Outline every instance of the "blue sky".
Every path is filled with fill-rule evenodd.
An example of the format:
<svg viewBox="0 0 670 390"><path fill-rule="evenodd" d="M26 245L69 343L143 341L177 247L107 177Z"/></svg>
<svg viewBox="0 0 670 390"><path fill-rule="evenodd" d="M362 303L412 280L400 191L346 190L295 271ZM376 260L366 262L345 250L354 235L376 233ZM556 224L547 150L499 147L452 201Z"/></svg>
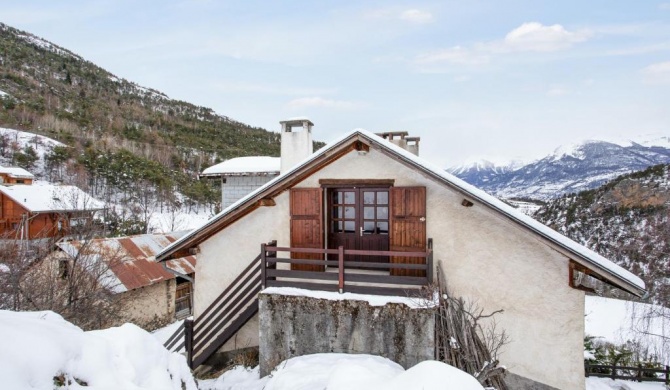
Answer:
<svg viewBox="0 0 670 390"><path fill-rule="evenodd" d="M587 139L635 139L651 134L670 136L670 1L492 1L395 2L391 1L168 1L0 1L0 21L35 34L67 48L123 78L163 91L171 97L206 106L243 122L278 132L280 120L295 116L309 116L315 124L314 138L327 141L357 127L375 131L405 130L422 137L421 155L445 167L481 156L496 161L515 158L531 159L548 153L560 145Z"/></svg>

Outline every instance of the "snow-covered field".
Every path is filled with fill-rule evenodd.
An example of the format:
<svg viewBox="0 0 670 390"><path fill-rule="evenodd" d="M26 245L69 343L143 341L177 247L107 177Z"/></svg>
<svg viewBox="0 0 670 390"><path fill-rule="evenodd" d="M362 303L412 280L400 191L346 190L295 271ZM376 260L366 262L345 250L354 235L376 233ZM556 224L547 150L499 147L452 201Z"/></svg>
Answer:
<svg viewBox="0 0 670 390"><path fill-rule="evenodd" d="M159 341L171 329L152 335L132 324L101 330L85 332L52 312L22 312L0 311L0 333L6 335L0 354L0 388L13 390L32 389L77 389L104 390L111 389L138 390L146 389L165 390L222 390L226 389L251 390L309 390L314 389L347 390L387 389L392 390L484 390L472 376L445 364L434 361L423 362L407 370L387 359L372 355L323 354L309 355L290 359L284 362L270 376L259 378L258 369L234 368L216 379L195 382L182 355L168 352Z"/></svg>
<svg viewBox="0 0 670 390"><path fill-rule="evenodd" d="M181 323L176 323L151 334L131 324L103 330L85 332L51 312L22 312L0 311L0 331L7 336L0 352L0 387L10 389L123 389L138 390L142 389L233 390L292 390L327 389L331 390L382 389L398 390L427 389L479 390L483 389L473 377L445 364L433 361L423 362L407 370L384 358L369 355L319 354L294 358L282 363L271 375L260 379L258 369L235 368L226 372L219 378L195 382L182 355L167 352L161 344ZM597 297L586 297L586 333L616 342L640 335L626 329L637 324L631 318L650 305ZM666 387L661 383L640 383L602 378L586 378L586 390L662 390ZM657 323L652 331L664 330Z"/></svg>

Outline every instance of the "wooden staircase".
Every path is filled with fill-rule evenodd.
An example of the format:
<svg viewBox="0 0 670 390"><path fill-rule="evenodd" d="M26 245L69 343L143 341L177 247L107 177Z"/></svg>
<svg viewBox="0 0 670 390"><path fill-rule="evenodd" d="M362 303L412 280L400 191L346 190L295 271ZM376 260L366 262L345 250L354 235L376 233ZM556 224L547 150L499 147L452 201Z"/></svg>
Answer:
<svg viewBox="0 0 670 390"><path fill-rule="evenodd" d="M266 257L259 254L213 302L203 313L199 314L195 320L185 320L183 325L164 344L167 349L174 352L178 352L185 349L189 366L194 369L202 364L213 354L239 331L258 311L258 293L262 290L261 275L261 258ZM275 241L267 245L276 245Z"/></svg>

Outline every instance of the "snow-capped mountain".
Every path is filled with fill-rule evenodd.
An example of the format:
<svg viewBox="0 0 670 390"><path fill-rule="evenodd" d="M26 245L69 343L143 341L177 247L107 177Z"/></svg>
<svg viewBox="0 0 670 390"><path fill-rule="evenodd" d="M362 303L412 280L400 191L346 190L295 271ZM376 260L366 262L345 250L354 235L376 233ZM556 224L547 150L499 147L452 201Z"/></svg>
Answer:
<svg viewBox="0 0 670 390"><path fill-rule="evenodd" d="M587 141L577 144L559 147L551 154L539 160L521 166L492 164L487 162L475 163L449 168L449 172L466 181L496 196L504 198L530 198L546 200L565 194L595 188L607 181L624 174L645 169L650 166L670 162L670 137L658 137L647 141L618 143L603 141Z"/></svg>

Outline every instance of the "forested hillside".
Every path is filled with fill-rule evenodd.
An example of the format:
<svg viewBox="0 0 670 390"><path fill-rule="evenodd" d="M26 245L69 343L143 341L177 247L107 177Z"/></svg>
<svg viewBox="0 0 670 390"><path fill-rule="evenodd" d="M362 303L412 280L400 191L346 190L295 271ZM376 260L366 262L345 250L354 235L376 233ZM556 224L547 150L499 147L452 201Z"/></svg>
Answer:
<svg viewBox="0 0 670 390"><path fill-rule="evenodd" d="M56 148L46 159L49 167L44 178L51 181L72 181L108 201L111 195L125 192L127 197L148 196L163 206L186 202L213 207L219 199L219 188L196 180L196 174L204 167L231 157L247 155L279 155L279 134L252 127L218 114L210 109L171 99L158 91L142 87L108 72L74 53L35 36L0 23L0 127L12 128L45 135L68 146ZM25 150L11 150L11 140L0 139L3 152L10 151L13 164L30 168L32 152L28 146ZM176 192L186 197L175 196ZM129 187L138 188L130 192Z"/></svg>
<svg viewBox="0 0 670 390"><path fill-rule="evenodd" d="M670 306L670 165L656 165L645 170L619 177L596 189L567 195L551 201L535 213L535 218L571 238L607 257L642 277L653 300L666 306Z"/></svg>

